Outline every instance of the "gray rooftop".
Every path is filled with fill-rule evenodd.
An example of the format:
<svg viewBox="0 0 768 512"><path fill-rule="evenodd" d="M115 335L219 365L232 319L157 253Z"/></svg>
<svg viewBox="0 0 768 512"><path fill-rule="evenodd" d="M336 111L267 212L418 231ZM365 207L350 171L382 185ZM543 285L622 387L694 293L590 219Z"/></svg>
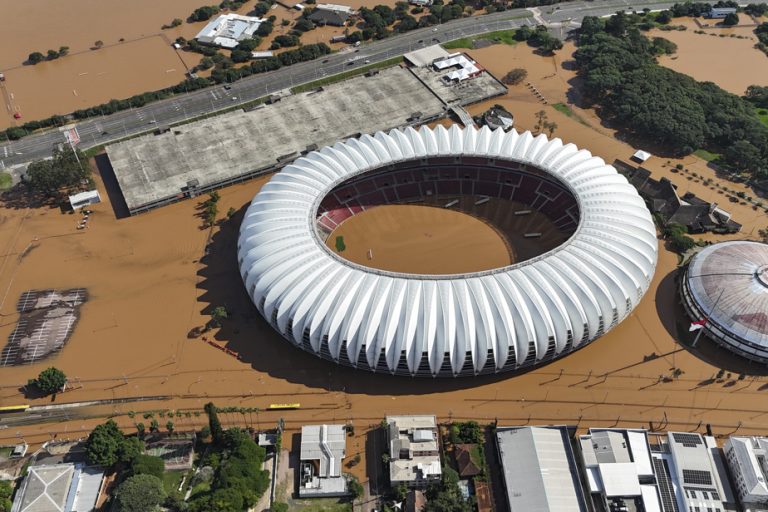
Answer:
<svg viewBox="0 0 768 512"><path fill-rule="evenodd" d="M200 189L227 182L256 171L276 167L280 158L287 159L297 156L310 145L325 146L358 133L371 133L406 125L413 112L420 111L423 119L440 115L444 111L443 103L408 70L394 66L370 77L362 76L324 87L320 92L310 92L287 97L276 103L246 112L242 110L176 127L166 133L144 136L108 146L107 153L129 210L135 213L143 206L171 199L180 194L191 180L198 180Z"/></svg>
<svg viewBox="0 0 768 512"><path fill-rule="evenodd" d="M345 456L346 442L346 432L343 425L311 425L302 427L300 459L306 461L319 460L319 478L329 478L341 476L341 463Z"/></svg>
<svg viewBox="0 0 768 512"><path fill-rule="evenodd" d="M63 464L32 466L16 494L11 511L16 512L90 512L96 504L104 472L98 468L65 463Z"/></svg>
<svg viewBox="0 0 768 512"><path fill-rule="evenodd" d="M578 486L577 468L570 448L567 429L563 427L511 427L497 429L497 438L507 497L511 512L585 512L586 506Z"/></svg>

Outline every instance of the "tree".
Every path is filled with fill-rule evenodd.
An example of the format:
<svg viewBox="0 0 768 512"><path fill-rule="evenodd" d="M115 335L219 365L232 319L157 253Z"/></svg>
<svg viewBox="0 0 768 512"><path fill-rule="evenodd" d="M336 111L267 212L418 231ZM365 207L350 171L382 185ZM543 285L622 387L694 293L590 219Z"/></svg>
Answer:
<svg viewBox="0 0 768 512"><path fill-rule="evenodd" d="M348 482L348 491L353 501L356 500L362 496L364 492L364 488L357 479L349 477Z"/></svg>
<svg viewBox="0 0 768 512"><path fill-rule="evenodd" d="M503 77L502 82L508 85L516 85L520 83L527 78L528 73L526 69L522 68L515 68L509 72Z"/></svg>
<svg viewBox="0 0 768 512"><path fill-rule="evenodd" d="M49 367L41 372L34 381L36 387L46 394L51 394L56 393L62 390L66 384L67 378L64 372L54 367Z"/></svg>
<svg viewBox="0 0 768 512"><path fill-rule="evenodd" d="M116 492L116 501L121 512L149 512L158 510L160 505L166 497L162 482L158 477L148 474L139 474L131 477L124 481L119 487Z"/></svg>
<svg viewBox="0 0 768 512"><path fill-rule="evenodd" d="M553 122L548 122L544 123L544 128L548 131L549 137L552 137L554 133L558 126L557 123Z"/></svg>
<svg viewBox="0 0 768 512"><path fill-rule="evenodd" d="M211 323L213 326L220 327L222 323L222 321L228 318L228 312L225 306L218 306L213 309L211 316Z"/></svg>
<svg viewBox="0 0 768 512"><path fill-rule="evenodd" d="M85 181L91 182L91 172L84 154L78 150L74 152L69 148L54 148L52 160L37 160L29 164L26 175L26 182L29 188L34 192L40 193L52 198L60 196L63 192L78 187Z"/></svg>
<svg viewBox="0 0 768 512"><path fill-rule="evenodd" d="M136 424L136 426L137 432L139 437L142 438L145 434L145 432L146 428L144 423L140 422Z"/></svg>
<svg viewBox="0 0 768 512"><path fill-rule="evenodd" d="M120 440L118 448L118 460L121 462L129 462L141 455L144 450L145 446L143 441L137 437L125 437Z"/></svg>
<svg viewBox="0 0 768 512"><path fill-rule="evenodd" d="M58 57L62 57L67 55L69 51L70 48L67 46L61 46L58 51Z"/></svg>
<svg viewBox="0 0 768 512"><path fill-rule="evenodd" d="M724 19L723 21L723 25L728 26L733 26L738 24L739 22L739 18L738 14L734 13L728 13Z"/></svg>
<svg viewBox="0 0 768 512"><path fill-rule="evenodd" d="M287 503L281 502L273 502L270 508L270 512L288 512L289 508Z"/></svg>
<svg viewBox="0 0 768 512"><path fill-rule="evenodd" d="M120 447L123 441L123 436L116 423L110 419L105 423L96 426L89 436L86 442L86 458L89 464L93 465L110 466L114 465L119 459L119 453Z"/></svg>
<svg viewBox="0 0 768 512"><path fill-rule="evenodd" d="M10 481L0 480L0 512L11 512L12 503L10 498L13 494L13 488Z"/></svg>
<svg viewBox="0 0 768 512"><path fill-rule="evenodd" d="M174 424L173 422L169 420L166 424L166 429L168 430L169 434L172 434L174 430Z"/></svg>
<svg viewBox="0 0 768 512"><path fill-rule="evenodd" d="M219 8L216 6L204 6L195 10L190 17L192 21L206 21L219 12Z"/></svg>
<svg viewBox="0 0 768 512"><path fill-rule="evenodd" d="M162 476L165 470L164 462L162 458L155 456L140 454L131 460L130 467L131 475L147 474L152 475L162 480Z"/></svg>
<svg viewBox="0 0 768 512"><path fill-rule="evenodd" d="M652 39L653 49L654 53L658 55L670 55L676 53L678 47L675 43L664 38L660 37L655 37Z"/></svg>
<svg viewBox="0 0 768 512"><path fill-rule="evenodd" d="M215 406L211 401L204 406L204 409L209 419L209 426L213 442L217 444L221 443L223 439L223 430L217 414L217 410Z"/></svg>
<svg viewBox="0 0 768 512"><path fill-rule="evenodd" d="M535 132L540 133L544 129L547 123L547 115L544 110L540 110L535 114L537 121L534 126Z"/></svg>
<svg viewBox="0 0 768 512"><path fill-rule="evenodd" d="M54 60L58 58L59 58L59 53L55 50L50 49L47 51L46 58L48 60Z"/></svg>
<svg viewBox="0 0 768 512"><path fill-rule="evenodd" d="M154 419L152 419L150 423L150 432L158 432L159 430L159 424L158 420Z"/></svg>
<svg viewBox="0 0 768 512"><path fill-rule="evenodd" d="M766 229L760 229L758 230L758 234L760 238L763 243L768 243L768 227L764 228Z"/></svg>
<svg viewBox="0 0 768 512"><path fill-rule="evenodd" d="M28 62L33 65L37 64L42 61L45 60L45 56L42 53L38 52L33 52L29 54L28 58Z"/></svg>

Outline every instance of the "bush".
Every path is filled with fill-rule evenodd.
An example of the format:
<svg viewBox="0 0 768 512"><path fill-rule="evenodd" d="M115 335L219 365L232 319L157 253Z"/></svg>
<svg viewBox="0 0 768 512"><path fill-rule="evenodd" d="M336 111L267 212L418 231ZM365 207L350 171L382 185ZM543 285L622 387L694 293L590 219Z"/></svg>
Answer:
<svg viewBox="0 0 768 512"><path fill-rule="evenodd" d="M29 54L28 58L28 62L33 65L37 64L42 61L45 60L45 56L42 53L38 52L33 52Z"/></svg>
<svg viewBox="0 0 768 512"><path fill-rule="evenodd" d="M523 68L515 68L509 72L502 78L502 82L508 85L516 85L520 83L527 78L527 70Z"/></svg>
<svg viewBox="0 0 768 512"><path fill-rule="evenodd" d="M136 475L145 474L152 475L162 480L162 476L165 470L164 462L162 458L148 455L140 454L132 459L130 466L130 471L132 475Z"/></svg>
<svg viewBox="0 0 768 512"><path fill-rule="evenodd" d="M192 21L206 21L219 12L219 8L216 6L204 6L195 10L190 17Z"/></svg>
<svg viewBox="0 0 768 512"><path fill-rule="evenodd" d="M738 24L739 22L739 18L738 14L734 13L728 13L723 21L724 26L733 26Z"/></svg>

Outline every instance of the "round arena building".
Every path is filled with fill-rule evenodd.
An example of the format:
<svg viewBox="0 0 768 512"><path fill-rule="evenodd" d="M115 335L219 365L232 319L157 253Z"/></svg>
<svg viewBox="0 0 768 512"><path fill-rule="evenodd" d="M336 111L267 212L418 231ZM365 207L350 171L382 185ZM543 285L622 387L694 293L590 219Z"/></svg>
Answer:
<svg viewBox="0 0 768 512"><path fill-rule="evenodd" d="M376 372L413 376L454 377L517 371L548 362L592 342L620 323L639 304L651 281L657 260L657 238L651 215L634 188L614 168L587 151L543 135L457 127L410 128L351 139L308 153L276 174L253 199L241 225L238 246L239 267L246 290L260 313L291 344L335 363ZM351 219L394 205L406 204L457 210L479 218L503 235L514 257L505 266L458 273L390 271L347 258L337 235L335 250L328 240ZM407 261L408 247L401 248Z"/></svg>
<svg viewBox="0 0 768 512"><path fill-rule="evenodd" d="M768 364L768 244L750 241L726 241L706 247L692 258L681 281L681 293L683 305L693 322L702 326L703 334L728 350L746 358Z"/></svg>

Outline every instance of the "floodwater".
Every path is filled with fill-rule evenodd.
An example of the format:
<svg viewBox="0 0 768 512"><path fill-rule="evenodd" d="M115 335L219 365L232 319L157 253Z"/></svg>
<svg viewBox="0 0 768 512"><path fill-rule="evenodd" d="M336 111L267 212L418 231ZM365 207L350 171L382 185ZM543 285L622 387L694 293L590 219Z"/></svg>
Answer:
<svg viewBox="0 0 768 512"><path fill-rule="evenodd" d="M134 428L128 412L166 409L200 410L208 400L224 406L261 408L254 418L223 414L224 426L247 423L264 429L284 418L288 433L295 434L303 424L353 422L357 434L349 438L350 454L366 446L365 435L387 414L434 413L441 421L471 419L505 425L568 423L583 429L594 426L657 427L666 416L666 429L694 431L709 423L715 434L725 435L738 429L740 434L764 433L768 426L765 376L710 381L719 368L686 351L676 343L681 327L675 317L677 256L660 245L657 271L643 300L622 324L586 348L550 364L515 377L446 380L395 378L337 367L288 345L258 314L243 289L236 258L237 233L244 209L266 179L222 189L219 212L234 208L238 213L211 231L199 229L198 200L186 201L135 217L116 221L100 180L98 184L105 202L95 207L87 230L76 231L79 215L67 215L50 208L27 209L23 203L6 199L0 206L0 340L8 337L17 317L14 305L21 292L30 289L86 287L90 295L70 341L60 354L30 366L3 369L0 379L1 405L50 403L50 399L26 399L17 388L49 365L56 365L70 375L74 389L56 397L56 404L94 399L168 396L164 399L105 406L88 410L102 418L111 414L127 431ZM554 134L612 162L614 158L628 159L636 148L616 140L591 111L573 108L588 126L541 103L523 85L512 87L506 96L469 108L473 115L496 102L511 110L520 131L534 127L536 111L543 109L558 126ZM524 45L471 51L480 62L499 76L513 67L526 67L531 80L551 102L565 101L572 72L561 68L573 47L569 45L556 58L540 58ZM690 190L707 200L718 200L744 227L742 233L730 237L710 236L706 239L755 238L758 229L768 225L768 217L746 205L729 203L699 180L671 171L678 162L704 177L718 179L702 160L692 156L682 160L653 157L646 164L655 177L667 176L683 192ZM78 417L56 423L0 430L0 443L15 442L18 430L34 446L57 434L59 439L86 435L97 420ZM240 360L186 333L208 322L212 309L223 304L230 313L222 328L206 333L206 338L239 354ZM270 403L301 402L301 410L273 412L265 410ZM200 427L205 417L178 420L177 431ZM361 452L362 462L350 470L365 484L366 452ZM668 383L659 379L678 367L685 373ZM33 251L23 251L37 237L39 243ZM291 447L294 436L285 435L287 449ZM741 185L728 183L733 190L747 190Z"/></svg>
<svg viewBox="0 0 768 512"><path fill-rule="evenodd" d="M677 25L684 25L689 28L684 31L653 31L651 35L665 38L677 44L678 50L675 55L660 57L659 62L666 67L691 76L700 81L710 81L735 94L742 95L750 85L768 85L768 56L753 46L757 41L753 26L726 29L714 28L701 28L691 19L676 19L672 22ZM704 30L705 34L696 34L694 30ZM748 18L742 13L741 19L744 23ZM744 40L733 36L745 36Z"/></svg>
<svg viewBox="0 0 768 512"><path fill-rule="evenodd" d="M336 251L336 237L342 236L346 249L338 255L355 263L387 271L422 274L453 274L482 271L507 266L512 262L505 240L493 227L474 217L459 211L422 205L380 205L360 213L344 221L327 239L326 243L331 250Z"/></svg>
<svg viewBox="0 0 768 512"><path fill-rule="evenodd" d="M66 114L76 110L93 106L115 99L120 99L148 91L158 90L178 83L184 80L187 67L180 57L181 52L177 52L162 37L155 36L116 45L93 51L88 50L34 66L17 67L6 72L6 80L0 89L5 107L0 115L0 129L9 126L15 121L12 116L16 111L23 116L20 122L48 117L54 114Z"/></svg>

